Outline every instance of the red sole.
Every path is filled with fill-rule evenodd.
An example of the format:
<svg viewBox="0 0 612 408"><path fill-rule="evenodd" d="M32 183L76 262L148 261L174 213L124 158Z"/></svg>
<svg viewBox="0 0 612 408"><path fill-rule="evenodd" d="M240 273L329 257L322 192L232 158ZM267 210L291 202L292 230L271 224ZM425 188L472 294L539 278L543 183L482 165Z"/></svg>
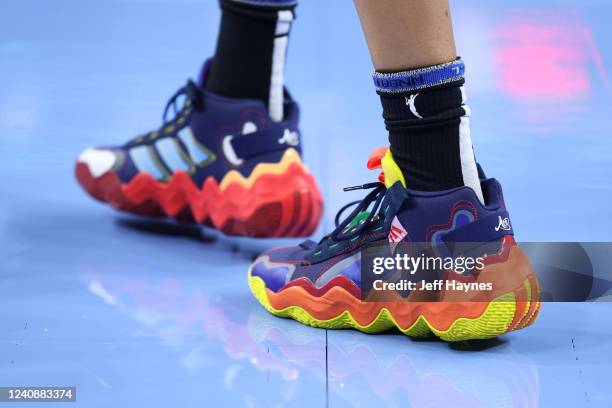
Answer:
<svg viewBox="0 0 612 408"><path fill-rule="evenodd" d="M199 223L215 227L227 235L258 237L303 237L311 235L317 229L323 210L322 197L313 176L305 168L301 163L295 162L285 165L281 172L260 173L248 183L236 181L232 181L221 187L213 177L206 179L201 189L196 186L188 173L180 171L174 173L168 182L160 182L146 173L140 173L128 183L122 183L114 172L108 172L99 177L93 177L86 163L78 162L75 171L77 180L91 196L120 210L148 216L167 216L182 221Z"/></svg>

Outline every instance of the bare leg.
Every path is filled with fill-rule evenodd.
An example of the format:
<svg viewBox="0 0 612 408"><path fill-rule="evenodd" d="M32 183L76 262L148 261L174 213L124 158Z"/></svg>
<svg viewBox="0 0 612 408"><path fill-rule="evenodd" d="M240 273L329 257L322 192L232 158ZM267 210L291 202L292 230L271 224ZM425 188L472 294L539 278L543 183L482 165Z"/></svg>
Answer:
<svg viewBox="0 0 612 408"><path fill-rule="evenodd" d="M456 51L450 14L448 0L354 0L374 65L377 70L382 71L407 69L434 65L454 60L457 56Z"/></svg>
<svg viewBox="0 0 612 408"><path fill-rule="evenodd" d="M471 187L479 199L483 200L469 129L469 108L465 105L464 64L457 57L448 0L354 0L375 68L374 81L381 99L386 126L389 131L389 139L391 152L403 175L405 185L415 190L438 191L463 186Z"/></svg>

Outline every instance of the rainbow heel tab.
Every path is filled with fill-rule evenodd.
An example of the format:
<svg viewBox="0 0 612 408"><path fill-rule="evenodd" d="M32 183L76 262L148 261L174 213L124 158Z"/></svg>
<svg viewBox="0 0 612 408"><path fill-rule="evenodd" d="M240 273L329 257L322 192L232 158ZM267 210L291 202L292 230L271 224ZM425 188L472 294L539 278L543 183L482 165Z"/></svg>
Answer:
<svg viewBox="0 0 612 408"><path fill-rule="evenodd" d="M385 155L381 160L381 165L383 170L384 176L384 182L386 187L389 188L393 185L399 181L404 186L402 187L406 188L406 184L405 179L401 170L397 164L394 160L392 155L390 149L388 149Z"/></svg>
<svg viewBox="0 0 612 408"><path fill-rule="evenodd" d="M389 188L399 181L405 189L406 183L402 171L394 160L390 149L386 147L379 147L372 152L367 163L367 168L371 170L378 169L382 169L383 171L379 176L379 180L384 183L387 188Z"/></svg>
<svg viewBox="0 0 612 408"><path fill-rule="evenodd" d="M375 149L374 150L370 155L367 162L367 168L370 170L381 169L381 161L389 149L385 146L386 147L379 147Z"/></svg>

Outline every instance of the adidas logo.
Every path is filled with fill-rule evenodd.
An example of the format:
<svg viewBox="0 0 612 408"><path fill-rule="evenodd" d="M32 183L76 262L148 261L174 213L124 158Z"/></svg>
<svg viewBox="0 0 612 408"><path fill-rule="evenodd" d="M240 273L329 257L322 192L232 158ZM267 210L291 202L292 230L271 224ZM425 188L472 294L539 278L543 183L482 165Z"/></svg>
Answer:
<svg viewBox="0 0 612 408"><path fill-rule="evenodd" d="M391 245L392 252L395 252L398 243L402 241L408 234L396 215L393 220L391 226L390 231L388 237L389 242Z"/></svg>
<svg viewBox="0 0 612 408"><path fill-rule="evenodd" d="M400 242L405 235L406 235L406 231L403 230L394 226L392 226L389 235L389 241L395 243Z"/></svg>

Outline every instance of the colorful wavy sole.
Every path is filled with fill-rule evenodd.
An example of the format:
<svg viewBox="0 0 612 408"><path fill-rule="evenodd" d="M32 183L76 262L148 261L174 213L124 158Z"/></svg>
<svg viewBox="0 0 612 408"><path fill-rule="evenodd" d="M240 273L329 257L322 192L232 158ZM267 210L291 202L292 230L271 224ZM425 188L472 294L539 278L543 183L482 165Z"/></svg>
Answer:
<svg viewBox="0 0 612 408"><path fill-rule="evenodd" d="M315 231L322 214L322 199L314 177L308 172L295 149L288 149L279 163L259 163L247 178L234 170L229 171L219 184L212 176L206 179L201 189L196 186L188 173L180 171L174 173L169 182L161 182L146 173L139 173L129 183L123 184L114 172L108 172L97 178L93 176L85 163L77 163L76 176L81 185L91 196L121 210L144 215L167 216L183 221L193 221L213 226L228 235L260 237L298 237L311 235Z"/></svg>
<svg viewBox="0 0 612 408"><path fill-rule="evenodd" d="M524 328L535 321L540 307L540 291L537 279L532 272L522 276L513 289L498 295L490 301L388 302L363 302L344 288L345 285L334 285L324 289L320 295L316 296L301 285L288 287L276 293L266 288L264 281L260 277L252 276L249 268L248 280L252 293L269 312L277 316L291 318L310 326L332 329L353 328L368 333L377 333L396 327L405 334L412 337L426 337L434 335L445 341L455 341L492 338L508 332ZM510 252L510 257L523 255ZM513 251L521 251L515 246ZM512 260L507 264L512 265Z"/></svg>

